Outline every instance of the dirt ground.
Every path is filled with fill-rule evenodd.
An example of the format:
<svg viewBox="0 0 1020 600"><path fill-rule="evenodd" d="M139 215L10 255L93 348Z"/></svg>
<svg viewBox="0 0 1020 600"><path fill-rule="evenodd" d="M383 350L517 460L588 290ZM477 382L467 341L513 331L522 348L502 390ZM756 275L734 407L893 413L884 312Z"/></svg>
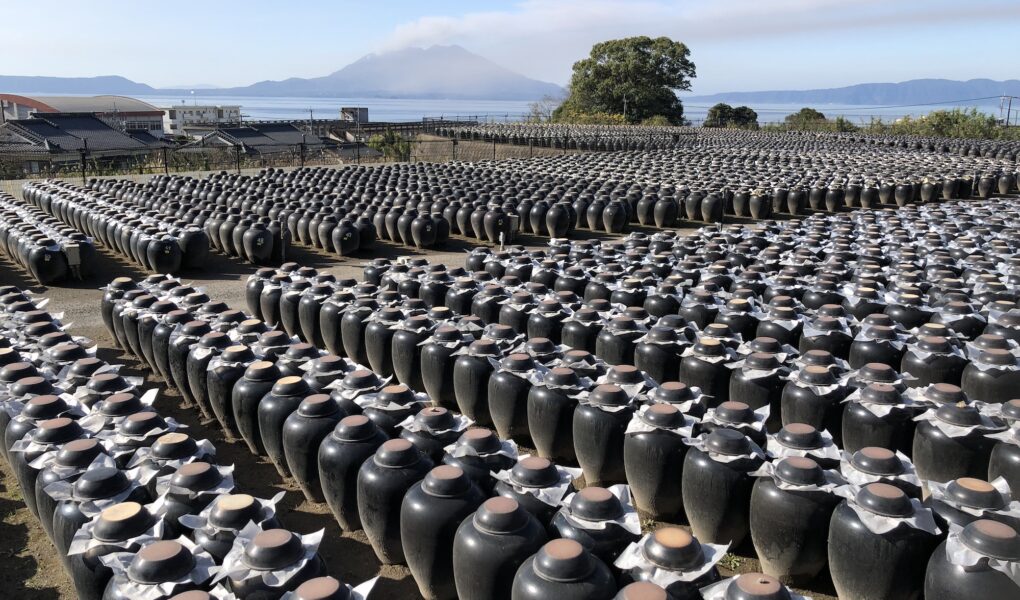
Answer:
<svg viewBox="0 0 1020 600"><path fill-rule="evenodd" d="M326 529L320 550L331 574L353 585L380 575L373 598L419 598L416 586L405 566L380 566L363 533L342 533L325 504L308 503L296 485L283 479L268 460L256 458L242 441L226 438L215 421L203 421L195 408L184 407L180 396L115 348L110 335L104 328L99 309L102 293L98 288L118 276L140 278L146 274L125 259L101 247L98 274L89 281L56 287L38 286L12 263L0 257L0 285L15 285L49 297L48 311L64 313L64 322L73 323L72 333L90 338L99 345L99 357L126 365L126 374L145 377L149 385L163 390L155 406L160 412L188 425L192 436L210 439L217 449L220 464L234 464L238 489L264 499L280 491L288 492L278 510L285 527L304 533ZM22 502L17 483L8 466L0 460L0 590L0 598L70 600L76 595L42 528ZM297 246L288 259L345 277L361 277L361 270L370 258L418 254L448 266L461 266L473 244L463 239L454 239L441 251L420 252L382 242L368 258L342 258ZM188 273L182 279L204 287L211 298L224 301L234 308L246 310L243 285L246 278L257 267L213 253L204 272ZM724 560L723 575L758 570L749 541ZM834 592L825 573L804 592L817 599L834 599ZM536 248L546 245L547 240L527 237L517 241ZM660 525L649 520L643 523L646 529L655 529ZM578 237L610 237L578 231Z"/></svg>

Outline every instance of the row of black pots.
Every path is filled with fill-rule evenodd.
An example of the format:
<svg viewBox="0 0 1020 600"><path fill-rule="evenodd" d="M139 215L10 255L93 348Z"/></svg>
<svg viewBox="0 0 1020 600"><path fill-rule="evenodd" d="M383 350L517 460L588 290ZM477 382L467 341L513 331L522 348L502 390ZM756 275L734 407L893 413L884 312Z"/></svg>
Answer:
<svg viewBox="0 0 1020 600"><path fill-rule="evenodd" d="M0 250L41 284L58 283L72 278L81 280L90 276L95 268L96 251L90 238L65 226L35 207L22 202L9 195L0 192Z"/></svg>
<svg viewBox="0 0 1020 600"><path fill-rule="evenodd" d="M487 503L474 515L471 528L465 519L493 489L490 470L511 470L512 458L496 455L482 459L497 441L491 432L474 428L462 433L450 425L453 415L440 408L422 410L415 419L423 429L403 431L400 438L383 443L390 431L397 431L392 416L393 406L402 402L411 410L423 405L399 385L380 389L381 381L365 382L375 375L359 369L337 368L338 357L312 359L311 382L338 390L331 412L309 410L329 403L328 395L307 395L285 421L283 432L283 454L291 473L313 501L326 500L344 529L364 528L382 561L408 563L425 597L452 597L455 592L466 598L507 597L514 572L545 539L544 526L553 536L578 537L597 554L585 561L611 560L634 537L611 525L606 535L582 531L563 518L553 518L547 507L534 516L525 511L541 503L507 484L494 490L504 496ZM259 404L259 415L265 416L264 408L276 407L301 384L301 377L278 379ZM534 464L534 460L521 462L522 476L541 479L554 467L548 462ZM461 543L469 547L484 543L492 546L492 552L457 553ZM318 481L306 468L318 445ZM466 455L442 447L450 443L474 449ZM580 499L596 498L601 488L589 487ZM262 438L268 450L273 441L263 429ZM478 579L479 572L494 572L498 577ZM521 532L521 519L536 523ZM328 374L318 367L327 362L332 364ZM382 415L378 406L389 406L390 415ZM533 576L522 567L516 577ZM339 412L359 412L338 420ZM291 432L301 439L288 444ZM282 465L271 450L270 456L278 466ZM506 549L509 534L515 546ZM116 319L118 307L115 300L112 311ZM304 381L304 394L313 392ZM439 460L446 464L430 470ZM305 461L293 459L303 452ZM369 395L379 396L367 403Z"/></svg>
<svg viewBox="0 0 1020 600"><path fill-rule="evenodd" d="M325 576L322 561L315 553L316 544L280 527L274 509L280 498L261 500L241 493L235 486L232 469L216 466L214 448L205 440L194 440L174 420L161 417L152 407L156 390L144 391L140 381L117 374L120 367L90 356L88 340L69 336L51 315L36 308L37 302L13 288L2 289L4 309L0 315L0 384L4 392L3 454L14 472L29 510L39 518L71 578L78 597L88 600L132 598L145 593L147 598L176 598L235 597L279 598L309 581L348 588ZM248 573L239 572L237 564L249 565Z"/></svg>
<svg viewBox="0 0 1020 600"><path fill-rule="evenodd" d="M543 124L525 123L497 123L437 128L435 133L445 137L486 141L506 144L575 149L632 150L675 145L693 140L719 138L747 142L761 139L795 141L810 139L830 140L845 145L873 145L919 151L956 154L964 156L999 158L1015 161L1020 151L1018 142L916 136L823 132L759 132L744 130L681 127Z"/></svg>
<svg viewBox="0 0 1020 600"><path fill-rule="evenodd" d="M177 272L181 270L202 268L208 255L209 241L204 232L181 221L168 223L156 213L139 211L132 205L91 195L86 190L65 182L45 181L24 183L22 193L25 199L67 225L89 236L148 270L156 272Z"/></svg>

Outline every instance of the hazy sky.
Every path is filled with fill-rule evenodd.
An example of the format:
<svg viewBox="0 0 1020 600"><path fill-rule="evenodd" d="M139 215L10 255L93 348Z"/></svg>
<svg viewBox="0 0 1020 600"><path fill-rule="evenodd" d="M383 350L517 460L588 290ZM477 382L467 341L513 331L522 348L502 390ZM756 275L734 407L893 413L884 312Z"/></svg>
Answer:
<svg viewBox="0 0 1020 600"><path fill-rule="evenodd" d="M52 0L38 11L21 2L0 36L0 75L90 76L114 74L159 87L211 84L223 86L244 85L260 80L320 76L337 70L367 53L403 47L456 43L528 76L561 84L568 82L572 62L586 55L595 41L633 35L668 36L688 43L698 70L694 93L770 89L800 89L929 77L1010 79L1019 77L1016 40L1020 34L1020 0L707 0L667 1L584 0L464 1L378 0L372 1L186 0L164 3L93 0Z"/></svg>

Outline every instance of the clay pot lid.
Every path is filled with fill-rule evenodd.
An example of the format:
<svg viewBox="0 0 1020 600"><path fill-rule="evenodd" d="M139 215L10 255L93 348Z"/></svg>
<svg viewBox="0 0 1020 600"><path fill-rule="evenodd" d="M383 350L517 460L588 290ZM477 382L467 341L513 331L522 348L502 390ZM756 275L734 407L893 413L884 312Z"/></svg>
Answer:
<svg viewBox="0 0 1020 600"><path fill-rule="evenodd" d="M132 279L128 277L117 277L108 284L107 289L113 290L124 291L135 289L138 287L137 283Z"/></svg>
<svg viewBox="0 0 1020 600"><path fill-rule="evenodd" d="M529 523L529 514L522 509L517 501L511 498L500 496L496 496L485 501L475 513L473 520L476 527L486 532L498 534L508 534L518 531Z"/></svg>
<svg viewBox="0 0 1020 600"><path fill-rule="evenodd" d="M869 403L891 405L900 403L901 397L900 393L894 386L887 383L869 383L866 387L861 390L861 399Z"/></svg>
<svg viewBox="0 0 1020 600"><path fill-rule="evenodd" d="M638 581L629 584L622 588L613 599L616 600L668 600L667 592L660 586L654 583L646 581Z"/></svg>
<svg viewBox="0 0 1020 600"><path fill-rule="evenodd" d="M972 314L974 310L970 304L966 302L954 300L944 304L943 309L948 313L958 315Z"/></svg>
<svg viewBox="0 0 1020 600"><path fill-rule="evenodd" d="M603 384L598 386L590 392L588 400L592 405L599 406L607 406L611 407L624 406L628 405L630 401L630 397L621 387L611 384Z"/></svg>
<svg viewBox="0 0 1020 600"><path fill-rule="evenodd" d="M456 341L462 339L462 333L456 327L449 325L440 325L435 331L433 335L437 339L441 341Z"/></svg>
<svg viewBox="0 0 1020 600"><path fill-rule="evenodd" d="M518 461L511 469L510 478L512 482L523 487L534 488L542 488L557 485L560 480L560 475L555 466L549 459L536 456L529 456Z"/></svg>
<svg viewBox="0 0 1020 600"><path fill-rule="evenodd" d="M177 594L171 597L170 600L215 600L215 598L208 592L201 590L192 590Z"/></svg>
<svg viewBox="0 0 1020 600"><path fill-rule="evenodd" d="M311 579L298 586L293 593L294 600L347 600L352 597L350 588L335 578L330 576L324 576Z"/></svg>
<svg viewBox="0 0 1020 600"><path fill-rule="evenodd" d="M898 456L889 449L877 447L865 447L852 454L850 462L853 467L862 472L874 475L890 477L903 473L904 466Z"/></svg>
<svg viewBox="0 0 1020 600"><path fill-rule="evenodd" d="M867 316L863 319L862 324L865 327L885 327L893 329L895 328L895 323L890 316L883 313L874 313Z"/></svg>
<svg viewBox="0 0 1020 600"><path fill-rule="evenodd" d="M935 414L936 418L946 423L962 427L970 427L982 424L979 411L975 407L962 403L951 403L943 404L936 409Z"/></svg>
<svg viewBox="0 0 1020 600"><path fill-rule="evenodd" d="M142 547L135 555L127 571L129 578L134 581L145 584L154 584L182 580L194 567L194 556L186 547L175 541L166 540L154 542Z"/></svg>
<svg viewBox="0 0 1020 600"><path fill-rule="evenodd" d="M993 510L1003 509L1005 505L999 491L988 482L980 479L965 477L948 482L946 489L946 495L962 505L974 508Z"/></svg>
<svg viewBox="0 0 1020 600"><path fill-rule="evenodd" d="M413 323L419 323L423 325L430 326L434 321L436 322L448 320L454 316L452 310L445 306L435 306L428 310L426 321L416 321Z"/></svg>
<svg viewBox="0 0 1020 600"><path fill-rule="evenodd" d="M42 420L37 423L37 428L29 434L32 440L37 443L46 445L61 444L84 436L85 432L77 422L67 417L58 417L52 419Z"/></svg>
<svg viewBox="0 0 1020 600"><path fill-rule="evenodd" d="M583 322L594 322L599 320L600 316L596 310L590 307L583 307L575 312L573 316L575 320Z"/></svg>
<svg viewBox="0 0 1020 600"><path fill-rule="evenodd" d="M168 433L162 435L156 439L152 446L152 457L161 460L170 460L188 457L193 455L198 451L198 447L194 439L187 434L175 431Z"/></svg>
<svg viewBox="0 0 1020 600"><path fill-rule="evenodd" d="M755 417L754 412L749 405L743 402L735 401L728 401L722 403L716 408L715 415L718 419L728 423L739 424L749 424L754 423Z"/></svg>
<svg viewBox="0 0 1020 600"><path fill-rule="evenodd" d="M705 445L708 451L718 454L734 456L749 454L751 451L750 441L740 432L732 429L724 428L717 428L707 436Z"/></svg>
<svg viewBox="0 0 1020 600"><path fill-rule="evenodd" d="M46 353L53 359L62 362L69 362L89 358L87 351L76 343L70 342L62 342L51 347Z"/></svg>
<svg viewBox="0 0 1020 600"><path fill-rule="evenodd" d="M419 451L412 442L402 438L398 438L385 441L375 453L374 460L380 466L392 468L399 468L413 465L421 460L421 455Z"/></svg>
<svg viewBox="0 0 1020 600"><path fill-rule="evenodd" d="M623 506L618 498L605 488L591 487L576 493L570 500L570 514L588 520L600 521L605 520L612 520L623 516Z"/></svg>
<svg viewBox="0 0 1020 600"><path fill-rule="evenodd" d="M780 368L781 364L775 354L767 352L756 351L745 358L745 368L750 368L764 370L770 370Z"/></svg>
<svg viewBox="0 0 1020 600"><path fill-rule="evenodd" d="M1001 416L1006 419L1013 420L1020 420L1020 399L1012 399L1002 404L1001 409Z"/></svg>
<svg viewBox="0 0 1020 600"><path fill-rule="evenodd" d="M43 377L32 375L34 376L23 377L15 381L10 387L10 394L13 396L36 395L51 395L54 391L53 385Z"/></svg>
<svg viewBox="0 0 1020 600"><path fill-rule="evenodd" d="M966 525L960 535L960 541L969 548L983 555L1006 561L1015 562L1020 561L1020 534L1012 527L1006 524L990 520L980 519Z"/></svg>
<svg viewBox="0 0 1020 600"><path fill-rule="evenodd" d="M777 578L761 573L747 573L737 576L729 585L726 591L725 600L788 600L792 597L790 592Z"/></svg>
<svg viewBox="0 0 1020 600"><path fill-rule="evenodd" d="M484 338L473 342L469 345L469 352L474 355L479 356L497 356L500 354L498 345L494 339L488 339Z"/></svg>
<svg viewBox="0 0 1020 600"><path fill-rule="evenodd" d="M623 385L639 384L644 383L645 379L642 371L631 365L618 365L610 368L607 377L608 383Z"/></svg>
<svg viewBox="0 0 1020 600"><path fill-rule="evenodd" d="M223 360L231 362L245 362L254 360L255 356L249 347L242 345L233 345L226 347L221 355Z"/></svg>
<svg viewBox="0 0 1020 600"><path fill-rule="evenodd" d="M328 394L314 394L305 398L298 407L297 412L300 416L312 418L322 418L334 415L340 411L340 405Z"/></svg>
<svg viewBox="0 0 1020 600"><path fill-rule="evenodd" d="M521 372L535 368L535 362L531 355L523 353L512 353L501 361L501 367L510 371Z"/></svg>
<svg viewBox="0 0 1020 600"><path fill-rule="evenodd" d="M651 395L653 400L660 402L672 403L681 403L690 399L694 396L691 390L686 384L679 382L666 382L653 390Z"/></svg>
<svg viewBox="0 0 1020 600"><path fill-rule="evenodd" d="M280 379L280 372L274 363L267 361L255 361L246 368L244 377L252 381L275 381Z"/></svg>
<svg viewBox="0 0 1020 600"><path fill-rule="evenodd" d="M70 372L72 375L85 377L91 375L101 367L107 364L105 361L94 357L89 357L76 360L71 367ZM0 379L2 379L2 375L0 375Z"/></svg>
<svg viewBox="0 0 1020 600"><path fill-rule="evenodd" d="M662 317L656 322L656 327L664 327L674 329L680 329L688 325L688 323L686 319L679 315L670 314Z"/></svg>
<svg viewBox="0 0 1020 600"><path fill-rule="evenodd" d="M557 539L546 543L535 556L534 567L536 574L545 579L560 582L569 582L582 580L594 570L595 566L589 553L580 543L569 539Z"/></svg>
<svg viewBox="0 0 1020 600"><path fill-rule="evenodd" d="M304 342L299 342L290 345L285 353L285 357L289 359L295 360L306 359L304 358L313 359L319 357L320 351L311 344Z"/></svg>
<svg viewBox="0 0 1020 600"><path fill-rule="evenodd" d="M376 434L378 430L375 424L366 415L352 415L343 418L337 424L332 435L336 440L354 442L366 440L373 438Z"/></svg>
<svg viewBox="0 0 1020 600"><path fill-rule="evenodd" d="M502 447L501 441L491 430L479 427L472 427L461 434L456 443L458 447L470 447L479 454L491 454L499 451Z"/></svg>
<svg viewBox="0 0 1020 600"><path fill-rule="evenodd" d="M154 521L153 516L146 510L144 506L136 502L123 502L109 507L102 511L97 519L93 528L92 534L95 539L106 542L118 542L135 537L143 533L151 527Z"/></svg>
<svg viewBox="0 0 1020 600"><path fill-rule="evenodd" d="M105 452L105 451L97 438L85 438L70 441L64 444L57 453L54 461L58 464L64 466L84 468L90 465L98 455Z"/></svg>
<svg viewBox="0 0 1020 600"><path fill-rule="evenodd" d="M365 369L357 369L347 374L342 381L342 387L346 389L354 390L379 387L382 383L379 377L375 372Z"/></svg>
<svg viewBox="0 0 1020 600"><path fill-rule="evenodd" d="M575 386L579 384L579 378L572 368L561 367L551 369L546 375L545 381L553 385L562 386Z"/></svg>
<svg viewBox="0 0 1020 600"><path fill-rule="evenodd" d="M827 366L835 364L835 357L830 352L825 350L816 349L814 350L810 350L802 354L801 358L804 363L808 365L823 366Z"/></svg>
<svg viewBox="0 0 1020 600"><path fill-rule="evenodd" d="M761 336L753 339L749 344L749 348L755 353L777 354L782 352L782 346L775 338L766 336Z"/></svg>
<svg viewBox="0 0 1020 600"><path fill-rule="evenodd" d="M812 459L807 457L789 457L778 462L775 467L775 475L784 482L799 486L820 485L826 483L822 468Z"/></svg>
<svg viewBox="0 0 1020 600"><path fill-rule="evenodd" d="M884 483L870 483L857 492L856 499L857 504L869 511L881 515L891 517L908 517L915 512L909 498L900 488Z"/></svg>
<svg viewBox="0 0 1020 600"><path fill-rule="evenodd" d="M733 337L733 332L729 325L722 323L710 323L704 328L705 335L709 338L728 338Z"/></svg>
<svg viewBox="0 0 1020 600"><path fill-rule="evenodd" d="M452 429L457 424L454 416L450 411L443 407L437 407L431 406L423 409L415 416L415 421L425 428L430 431L440 431Z"/></svg>
<svg viewBox="0 0 1020 600"><path fill-rule="evenodd" d="M707 336L702 338L694 344L693 351L695 355L710 357L716 357L725 355L725 349L720 340L716 338Z"/></svg>
<svg viewBox="0 0 1020 600"><path fill-rule="evenodd" d="M967 397L960 387L952 384L944 383L938 383L930 386L924 393L924 398L940 404L954 404L962 402L967 402Z"/></svg>
<svg viewBox="0 0 1020 600"><path fill-rule="evenodd" d="M835 317L824 315L819 315L811 322L814 328L824 331L839 331L843 329L842 325Z"/></svg>
<svg viewBox="0 0 1020 600"><path fill-rule="evenodd" d="M865 334L870 337L877 340L894 340L898 337L896 331L892 326L877 325L873 325L865 328Z"/></svg>
<svg viewBox="0 0 1020 600"><path fill-rule="evenodd" d="M210 332L211 328L207 322L199 320L194 320L184 324L182 328L182 334L187 336L200 337Z"/></svg>
<svg viewBox="0 0 1020 600"><path fill-rule="evenodd" d="M181 465L171 477L171 485L192 491L201 491L210 490L221 482L223 478L219 471L210 463L202 461L196 461Z"/></svg>
<svg viewBox="0 0 1020 600"><path fill-rule="evenodd" d="M117 425L118 432L128 436L142 436L153 430L165 430L167 425L164 419L157 413L151 410L135 413L128 416Z"/></svg>
<svg viewBox="0 0 1020 600"><path fill-rule="evenodd" d="M425 477L422 483L422 490L429 495L440 497L458 497L469 491L473 484L461 468L450 465L440 465L432 469Z"/></svg>
<svg viewBox="0 0 1020 600"><path fill-rule="evenodd" d="M100 467L86 470L74 484L74 490L79 497L88 500L92 500L112 497L128 489L130 482L124 473L113 467Z"/></svg>
<svg viewBox="0 0 1020 600"><path fill-rule="evenodd" d="M283 397L284 396L307 396L311 391L306 381L298 376L286 376L277 380L272 389L271 393L275 396Z"/></svg>
<svg viewBox="0 0 1020 600"><path fill-rule="evenodd" d="M1002 336L994 334L981 334L972 342L979 350L989 350L994 349L1005 350L1009 350L1009 344L1007 339Z"/></svg>
<svg viewBox="0 0 1020 600"><path fill-rule="evenodd" d="M979 352L977 358L979 362L986 364L1002 366L1012 366L1017 364L1016 358L1009 350L1001 349L990 349Z"/></svg>
<svg viewBox="0 0 1020 600"><path fill-rule="evenodd" d="M99 414L110 417L118 417L130 415L140 411L145 408L138 396L132 393L116 393L103 400L98 408Z"/></svg>
<svg viewBox="0 0 1020 600"><path fill-rule="evenodd" d="M526 343L526 347L529 353L536 356L546 356L560 352L558 346L547 338L541 337L530 338Z"/></svg>
<svg viewBox="0 0 1020 600"><path fill-rule="evenodd" d="M679 428L684 426L686 422L685 416L680 411L677 407L672 404L657 402L648 407L642 414L642 419L649 424L659 427L671 429Z"/></svg>
<svg viewBox="0 0 1020 600"><path fill-rule="evenodd" d="M612 319L611 322L613 329L619 331L636 331L638 328L637 322L630 316L619 316Z"/></svg>
<svg viewBox="0 0 1020 600"><path fill-rule="evenodd" d="M44 394L32 398L24 407L22 411L22 415L27 418L34 421L38 421L56 417L65 412L68 408L67 402L59 396L51 394Z"/></svg>
<svg viewBox="0 0 1020 600"><path fill-rule="evenodd" d="M670 571L686 571L695 570L703 564L704 556L700 543L688 532L678 527L663 527L648 536L642 547L642 552L647 559L657 566Z"/></svg>
<svg viewBox="0 0 1020 600"><path fill-rule="evenodd" d="M890 366L882 363L876 363L872 362L866 364L860 369L858 379L866 381L888 383L892 383L896 381L898 377L898 373Z"/></svg>
<svg viewBox="0 0 1020 600"><path fill-rule="evenodd" d="M304 551L303 546L300 538L292 532L284 529L271 529L258 533L245 548L242 560L247 566L260 571L271 571L284 568L294 564L303 558Z"/></svg>
<svg viewBox="0 0 1020 600"><path fill-rule="evenodd" d="M805 423L792 423L783 427L776 435L776 439L783 445L792 448L804 450L808 450L820 448L823 444L823 440L820 432L814 427Z"/></svg>
<svg viewBox="0 0 1020 600"><path fill-rule="evenodd" d="M249 522L259 522L261 507L254 497L247 494L226 494L219 496L214 502L207 521L216 529L237 531L241 529Z"/></svg>
<svg viewBox="0 0 1020 600"><path fill-rule="evenodd" d="M598 312L605 312L609 311L613 307L609 300L602 298L594 299L587 302L588 307L592 310Z"/></svg>
<svg viewBox="0 0 1020 600"><path fill-rule="evenodd" d="M798 381L812 385L818 385L822 386L835 384L837 381L835 374L828 368L820 365L809 365L798 371Z"/></svg>
<svg viewBox="0 0 1020 600"><path fill-rule="evenodd" d="M415 402L415 394L407 385L403 384L387 385L381 389L378 394L378 400L383 403L392 403L402 405L406 405Z"/></svg>
<svg viewBox="0 0 1020 600"><path fill-rule="evenodd" d="M290 344L291 339L284 331L278 330L272 330L266 332L260 336L259 343L262 347L267 348L283 347Z"/></svg>

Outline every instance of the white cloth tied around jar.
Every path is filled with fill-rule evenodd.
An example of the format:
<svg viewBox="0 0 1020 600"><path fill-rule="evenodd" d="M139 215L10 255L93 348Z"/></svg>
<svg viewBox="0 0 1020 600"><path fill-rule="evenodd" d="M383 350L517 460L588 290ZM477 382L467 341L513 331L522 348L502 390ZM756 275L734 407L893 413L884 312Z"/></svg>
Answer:
<svg viewBox="0 0 1020 600"><path fill-rule="evenodd" d="M85 553L95 548L103 546L111 546L127 551L133 546L141 547L160 540L164 537L165 521L163 517L166 510L166 498L162 496L151 503L144 505L147 512L154 516L153 525L148 529L133 537L121 541L99 540L93 536L93 530L99 519L98 515L81 527L74 535L67 552L69 556Z"/></svg>
<svg viewBox="0 0 1020 600"><path fill-rule="evenodd" d="M424 431L434 435L440 435L453 432L459 433L464 431L470 426L474 424L473 420L461 414L452 412L450 413L454 420L454 424L452 428L441 430L431 430L415 419L417 415L410 415L397 425L399 428L412 432Z"/></svg>
<svg viewBox="0 0 1020 600"><path fill-rule="evenodd" d="M631 503L629 486L625 484L617 484L605 488L618 499L623 508L623 515L611 520L593 521L576 516L570 511L570 504L574 493L568 495L562 499L560 512L570 524L582 529L593 530L603 530L613 524L619 526L635 535L640 535L641 531L640 518L638 513Z"/></svg>
<svg viewBox="0 0 1020 600"><path fill-rule="evenodd" d="M225 579L244 581L259 576L265 585L271 588L280 588L305 567L308 562L315 559L319 545L324 534L324 530L305 535L294 533L301 541L303 552L302 557L294 563L281 569L270 571L264 571L251 568L244 563L245 550L262 530L256 523L249 522L242 530L238 532L231 549L224 558L221 566L213 581L215 582Z"/></svg>
<svg viewBox="0 0 1020 600"><path fill-rule="evenodd" d="M934 519L933 512L927 508L917 498L908 498L913 510L909 516L899 517L880 515L866 509L857 504L856 496L860 488L852 484L838 488L835 493L844 498L849 506L868 530L878 535L884 534L901 527L908 527L921 530L933 535L939 534L940 530Z"/></svg>
<svg viewBox="0 0 1020 600"><path fill-rule="evenodd" d="M692 582L710 572L725 555L729 548L729 544L722 545L703 543L699 543L703 556L703 562L694 569L687 571L665 569L655 564L644 555L643 549L646 542L654 533L643 535L640 540L631 543L626 547L613 564L623 571L639 571L643 573L642 581L650 581L664 588L679 582L687 583Z"/></svg>
<svg viewBox="0 0 1020 600"><path fill-rule="evenodd" d="M916 416L913 420L919 422L926 421L930 423L947 436L953 438L966 437L976 433L982 433L1002 431L1005 427L986 415L978 412L979 420L978 424L970 426L961 426L948 423L938 418L937 413L937 409L931 408Z"/></svg>
<svg viewBox="0 0 1020 600"><path fill-rule="evenodd" d="M963 505L946 494L949 482L943 483L929 480L925 482L929 490L931 498L942 502L955 509L979 518L990 518L986 515L994 515L1010 517L1014 520L1020 519L1020 501L1012 500L1009 485L1005 478L1001 476L988 483L998 492L1004 508L998 509L989 509L977 508Z"/></svg>
<svg viewBox="0 0 1020 600"><path fill-rule="evenodd" d="M840 449L835 443L832 435L827 429L818 431L822 441L821 447L807 449L790 447L782 444L774 434L767 435L765 451L773 460L794 457L804 457L825 460L840 460L842 454Z"/></svg>
<svg viewBox="0 0 1020 600"><path fill-rule="evenodd" d="M850 484L861 487L871 483L898 481L906 483L917 487L921 487L921 481L912 462L901 451L895 451L904 471L894 475L878 475L858 470L851 462L849 453L843 451L840 463L840 473Z"/></svg>
<svg viewBox="0 0 1020 600"><path fill-rule="evenodd" d="M726 600L729 587L734 584L738 576L734 576L700 589L699 591L703 600ZM811 597L798 594L790 590L790 600L812 600Z"/></svg>
<svg viewBox="0 0 1020 600"><path fill-rule="evenodd" d="M821 492L835 494L839 488L848 485L846 481L837 470L823 470L824 483L805 485L798 485L787 482L775 475L776 462L764 462L761 466L749 474L755 477L770 477L778 488L787 491L814 492Z"/></svg>
<svg viewBox="0 0 1020 600"><path fill-rule="evenodd" d="M686 442L693 438L693 426L700 421L695 418L685 414L684 419L685 424L681 427L671 428L653 424L646 420L646 414L650 408L650 405L643 405L636 411L630 420L625 431L625 435L629 435L655 431L666 431L683 437Z"/></svg>
<svg viewBox="0 0 1020 600"><path fill-rule="evenodd" d="M752 440L748 439L750 450L747 454L733 455L721 454L713 452L707 448L706 441L709 434L702 434L697 437L689 440L690 446L703 452L711 459L720 463L728 463L740 460L749 460L760 459L767 462L768 457L764 450L756 443Z"/></svg>
<svg viewBox="0 0 1020 600"><path fill-rule="evenodd" d="M209 522L209 518L216 505L217 500L213 499L199 514L190 514L178 516L178 522L182 525L194 531L197 531L209 527L216 529L221 529ZM276 511L276 505L285 497L285 492L280 492L268 499L263 499L255 498L254 501L260 508L255 524L260 524L275 515Z"/></svg>
<svg viewBox="0 0 1020 600"><path fill-rule="evenodd" d="M582 470L578 468L570 468L553 464L559 476L557 483L550 486L541 488L522 486L511 480L511 469L496 472L492 473L492 477L508 485L517 493L530 495L550 506L559 506L574 480L581 476ZM519 455L518 462L530 457L530 454Z"/></svg>
<svg viewBox="0 0 1020 600"><path fill-rule="evenodd" d="M156 600L172 596L178 586L191 584L200 585L219 575L221 571L210 554L186 537L182 536L174 540L189 550L194 558L194 565L187 575L178 580L156 584L145 584L133 581L127 575L129 566L136 555L131 552L119 552L99 557L102 563L114 571L111 584L126 597L136 600Z"/></svg>
<svg viewBox="0 0 1020 600"><path fill-rule="evenodd" d="M1020 562L1003 560L986 555L976 551L965 545L960 538L963 528L958 525L950 523L945 547L946 557L950 563L967 569L983 563L990 568L1006 575L1016 586L1020 587Z"/></svg>

